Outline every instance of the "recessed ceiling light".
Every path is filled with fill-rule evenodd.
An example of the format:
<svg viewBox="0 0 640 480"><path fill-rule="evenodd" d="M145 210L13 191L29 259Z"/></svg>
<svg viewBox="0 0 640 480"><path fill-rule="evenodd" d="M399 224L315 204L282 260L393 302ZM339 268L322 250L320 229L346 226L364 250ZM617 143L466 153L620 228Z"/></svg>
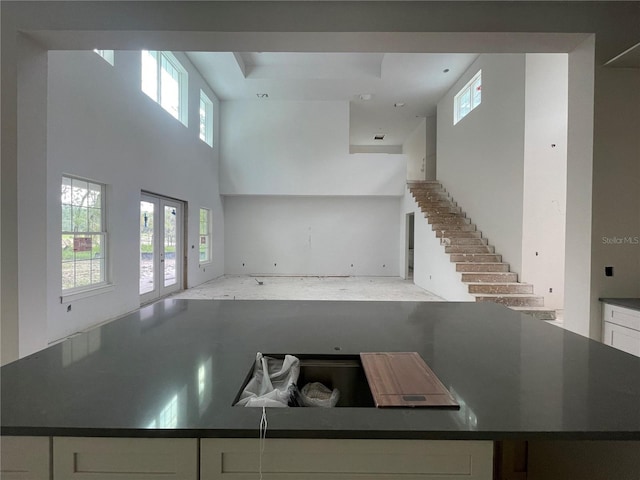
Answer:
<svg viewBox="0 0 640 480"><path fill-rule="evenodd" d="M443 70L443 73L447 73L451 70L447 68Z"/></svg>
<svg viewBox="0 0 640 480"><path fill-rule="evenodd" d="M373 95L369 93L364 93L366 94L360 94L359 97L360 100L365 101L371 100L373 97Z"/></svg>
<svg viewBox="0 0 640 480"><path fill-rule="evenodd" d="M262 99L267 98L269 97L268 93L257 93L256 95L257 97Z"/></svg>
<svg viewBox="0 0 640 480"><path fill-rule="evenodd" d="M403 107L405 106L405 102L396 102L395 104L394 102L394 107Z"/></svg>

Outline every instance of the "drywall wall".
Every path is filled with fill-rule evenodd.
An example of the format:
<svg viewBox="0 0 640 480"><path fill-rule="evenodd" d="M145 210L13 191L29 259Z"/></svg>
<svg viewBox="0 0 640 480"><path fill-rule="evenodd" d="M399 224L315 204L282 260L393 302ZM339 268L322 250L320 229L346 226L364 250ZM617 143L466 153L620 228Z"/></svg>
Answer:
<svg viewBox="0 0 640 480"><path fill-rule="evenodd" d="M593 150L594 146L594 103L585 99L594 99L595 37L591 36L582 42L569 54L568 69L568 127L565 249L565 308L564 327L576 333L598 339L597 329L592 326L597 308L593 304L593 294L597 295L599 291L592 291L592 218L593 214L592 191L594 168ZM608 163L615 161L615 155L612 159L610 151L601 161ZM608 89L607 98L617 98L617 93ZM607 137L602 126L602 141Z"/></svg>
<svg viewBox="0 0 640 480"><path fill-rule="evenodd" d="M365 153L388 154L402 154L403 150L401 145L376 146L370 145L349 145L349 153L353 154L356 153Z"/></svg>
<svg viewBox="0 0 640 480"><path fill-rule="evenodd" d="M399 202L406 180L407 158L404 154L349 153L348 134L348 102L326 101L228 101L221 105L221 172L220 187L225 197L225 274L345 275L398 275Z"/></svg>
<svg viewBox="0 0 640 480"><path fill-rule="evenodd" d="M187 264L187 285L192 286L224 274L224 226L222 205L217 186L217 149L219 134L214 132L215 149L199 140L199 92L201 87L214 102L214 112L219 112L219 102L184 56L176 54L189 74L188 128L176 120L140 90L140 52L115 51L115 66L110 65L94 52L49 52L47 171L47 208L39 211L38 220L47 224L47 287L46 328L48 340L52 341L137 308L139 304L139 206L141 189L185 201L188 207L187 230L188 251ZM109 267L113 291L61 305L60 226L60 183L63 172L106 184ZM198 216L200 206L212 209L213 223L213 262L201 268L198 263L198 241ZM38 185L25 179L21 184L27 196ZM28 251L21 249L21 257L30 255ZM20 293L30 297L30 291L26 289ZM217 116L213 125L220 125ZM21 349L21 355L29 352Z"/></svg>
<svg viewBox="0 0 640 480"><path fill-rule="evenodd" d="M226 273L233 274L335 275L388 276L399 276L398 244L400 240L399 197L375 197L353 196L342 197L316 196L297 197L289 196L226 196L224 203L226 247L225 256Z"/></svg>
<svg viewBox="0 0 640 480"><path fill-rule="evenodd" d="M426 145L426 156L425 179L428 180L437 180L437 118L435 115L426 118L426 132L427 136Z"/></svg>
<svg viewBox="0 0 640 480"><path fill-rule="evenodd" d="M32 352L40 349L47 344L47 329L42 327L42 319L46 319L47 309L46 305L47 287L45 273L47 269L47 243L40 240L47 237L48 223L43 215L47 197L47 165L41 165L47 154L47 111L40 108L41 104L46 104L47 94L47 52L31 39L23 36L20 43L21 56L25 59L20 66L18 80L22 86L18 96L18 104L20 109L26 113L18 118L18 149L25 160L18 165L18 218L29 220L19 222L17 231L19 250L17 261L21 273L18 286L21 294L16 297L21 318L19 337L20 352ZM21 188L26 182L30 185L29 189Z"/></svg>
<svg viewBox="0 0 640 480"><path fill-rule="evenodd" d="M369 153L359 153L349 154L349 104L345 101L252 101L223 101L221 111L221 160L220 189L222 194L267 195L389 195L400 197L406 180L406 157L402 155Z"/></svg>
<svg viewBox="0 0 640 480"><path fill-rule="evenodd" d="M427 151L427 120L423 119L416 128L407 138L402 147L402 151L407 157L407 180L425 180L425 175Z"/></svg>
<svg viewBox="0 0 640 480"><path fill-rule="evenodd" d="M564 305L564 272L566 205L566 184L568 97L568 54L526 54L525 102L524 171L522 241L522 265L520 281L533 284L535 294L543 296L545 306L554 309L562 309Z"/></svg>
<svg viewBox="0 0 640 480"><path fill-rule="evenodd" d="M593 192L592 283L591 310L589 336L600 340L602 332L600 297L640 297L640 137L638 130L640 123L640 70L604 67L596 70L596 85L611 93L605 97L597 94L594 107L597 116L607 118L596 123L603 140L594 147L594 160ZM605 266L613 266L613 277L605 276ZM615 154L612 147L617 146Z"/></svg>
<svg viewBox="0 0 640 480"><path fill-rule="evenodd" d="M521 272L522 239L523 175L525 56L521 54L500 54L496 55L481 55L437 105L437 165L438 179L482 232L515 272ZM482 70L482 103L454 126L453 121L454 95L480 70Z"/></svg>

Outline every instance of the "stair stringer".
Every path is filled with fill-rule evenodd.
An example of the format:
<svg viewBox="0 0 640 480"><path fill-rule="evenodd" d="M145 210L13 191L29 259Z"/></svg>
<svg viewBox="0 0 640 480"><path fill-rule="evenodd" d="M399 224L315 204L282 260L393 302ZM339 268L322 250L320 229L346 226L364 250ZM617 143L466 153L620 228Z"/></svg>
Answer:
<svg viewBox="0 0 640 480"><path fill-rule="evenodd" d="M413 280L416 285L449 301L475 301L475 297L469 293L467 285L461 282L460 273L456 271L456 264L450 261L449 255L443 254L443 248L440 241L418 204L413 197L408 187L406 187L403 202L405 214L414 212L414 267Z"/></svg>

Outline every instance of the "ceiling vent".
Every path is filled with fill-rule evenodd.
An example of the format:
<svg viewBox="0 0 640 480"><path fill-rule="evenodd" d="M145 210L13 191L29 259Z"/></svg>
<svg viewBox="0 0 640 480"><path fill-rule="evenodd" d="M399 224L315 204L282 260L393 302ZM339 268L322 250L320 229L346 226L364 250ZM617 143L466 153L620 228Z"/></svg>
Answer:
<svg viewBox="0 0 640 480"><path fill-rule="evenodd" d="M374 136L374 140L376 140L380 141L384 140L385 134L377 134L375 135Z"/></svg>

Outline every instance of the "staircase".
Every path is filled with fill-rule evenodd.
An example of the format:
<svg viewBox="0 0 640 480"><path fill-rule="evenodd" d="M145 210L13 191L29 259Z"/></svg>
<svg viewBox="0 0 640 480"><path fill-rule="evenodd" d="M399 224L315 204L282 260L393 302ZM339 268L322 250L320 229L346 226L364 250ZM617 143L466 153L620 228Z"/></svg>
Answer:
<svg viewBox="0 0 640 480"><path fill-rule="evenodd" d="M467 285L469 294L475 297L476 302L493 302L501 304L519 312L529 314L540 320L556 320L555 310L544 308L544 297L533 295L533 285L519 282L516 273L510 272L509 264L502 262L502 258L476 228L447 193L439 182L435 181L408 182L412 195L440 240L445 252L456 265L456 272L460 273L462 282Z"/></svg>

